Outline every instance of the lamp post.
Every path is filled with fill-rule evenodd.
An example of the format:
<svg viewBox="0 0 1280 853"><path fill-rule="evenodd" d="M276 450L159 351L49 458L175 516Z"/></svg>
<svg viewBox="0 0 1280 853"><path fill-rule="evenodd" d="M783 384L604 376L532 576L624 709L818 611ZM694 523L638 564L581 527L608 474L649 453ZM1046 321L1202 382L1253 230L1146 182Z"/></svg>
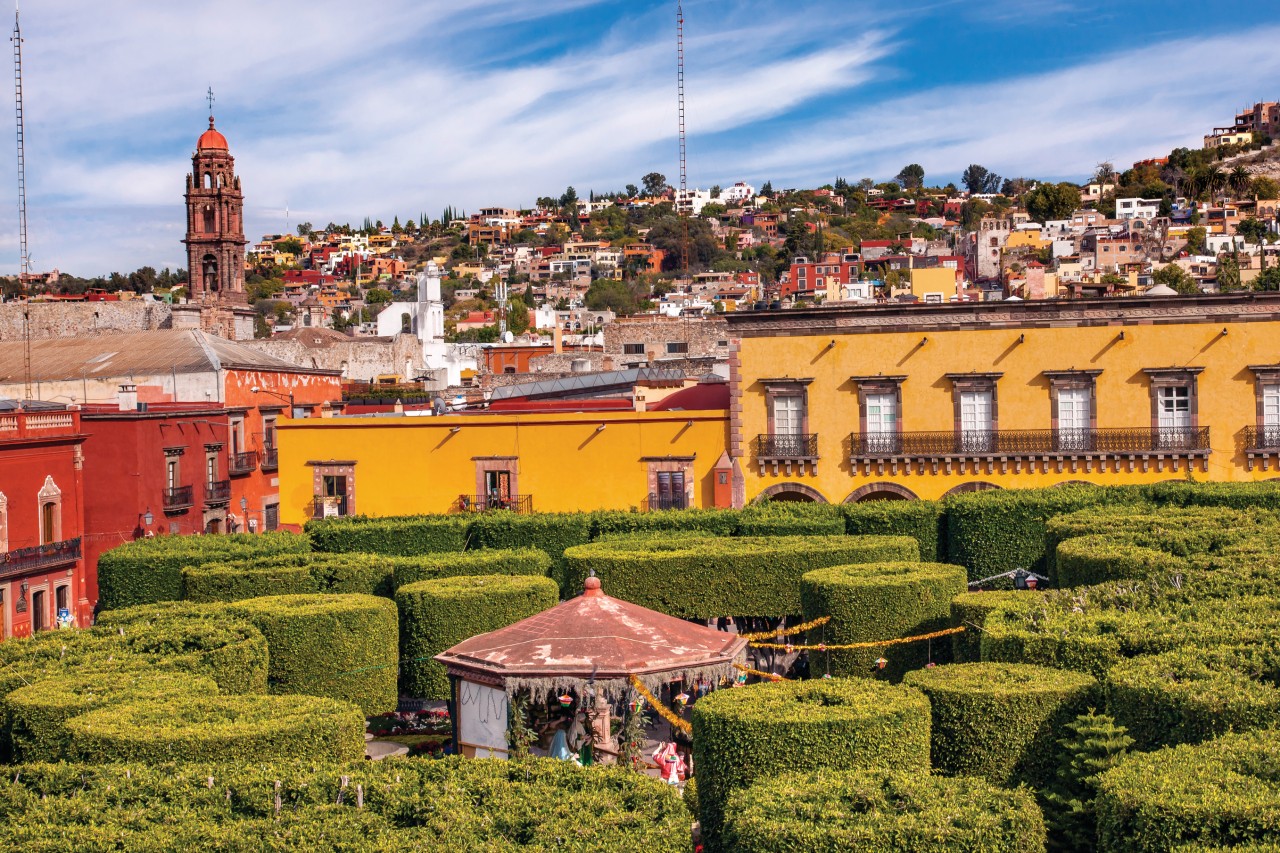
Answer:
<svg viewBox="0 0 1280 853"><path fill-rule="evenodd" d="M250 390L255 394L264 393L282 400L287 400L290 407L290 418L294 417L295 403L293 392L291 390L287 395L257 386L253 386Z"/></svg>

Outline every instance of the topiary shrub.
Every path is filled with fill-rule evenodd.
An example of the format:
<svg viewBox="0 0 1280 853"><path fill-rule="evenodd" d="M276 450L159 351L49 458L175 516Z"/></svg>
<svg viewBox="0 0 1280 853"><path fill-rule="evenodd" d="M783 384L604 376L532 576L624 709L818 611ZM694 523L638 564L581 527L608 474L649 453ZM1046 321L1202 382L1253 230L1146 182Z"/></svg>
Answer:
<svg viewBox="0 0 1280 853"><path fill-rule="evenodd" d="M735 536L752 536L843 535L846 530L845 519L837 506L796 502L775 502L754 505L743 510L739 517L739 522Z"/></svg>
<svg viewBox="0 0 1280 853"><path fill-rule="evenodd" d="M1042 853L1045 846L1045 823L1031 793L1024 789L1008 792L975 777L950 779L927 775L880 771L846 772L828 770L805 774L789 773L765 778L744 789L735 790L729 797L725 833L727 847L739 853L841 853L854 850L878 853Z"/></svg>
<svg viewBox="0 0 1280 853"><path fill-rule="evenodd" d="M269 651L269 688L272 693L329 697L359 706L368 716L394 710L397 705L398 614L393 601L365 594L272 596L225 604L226 612L251 622L265 635Z"/></svg>
<svg viewBox="0 0 1280 853"><path fill-rule="evenodd" d="M1233 649L1202 649L1193 647L1122 661L1109 670L1106 677L1106 704L1108 713L1131 734L1138 750L1149 750L1170 745L1198 743L1228 732L1271 727L1280 714L1280 691L1275 686L1259 681L1242 671L1240 655Z"/></svg>
<svg viewBox="0 0 1280 853"><path fill-rule="evenodd" d="M299 559L288 557L257 561L239 561L227 563L213 563L197 567L187 567L182 570L183 599L197 603L226 602L258 597L263 595L314 594L320 591L307 559L310 555L296 555Z"/></svg>
<svg viewBox="0 0 1280 853"><path fill-rule="evenodd" d="M1110 534L1095 534L1066 540L1057 546L1055 565L1057 586L1065 588L1098 584L1118 580L1139 579L1151 576L1173 576L1186 569L1186 562L1166 552L1116 541Z"/></svg>
<svg viewBox="0 0 1280 853"><path fill-rule="evenodd" d="M1035 591L1001 590L997 591L965 592L954 597L951 602L951 624L956 627L965 626L966 632L952 637L953 658L958 663L981 661L981 639L988 614L996 610L1010 610L1024 613L1044 601L1044 593Z"/></svg>
<svg viewBox="0 0 1280 853"><path fill-rule="evenodd" d="M559 600L559 586L546 577L485 575L454 577L422 581L400 587L395 595L401 622L401 681L403 694L423 698L452 699L444 665L433 660L434 656L473 636L502 628L556 605Z"/></svg>
<svg viewBox="0 0 1280 853"><path fill-rule="evenodd" d="M831 619L822 632L822 642L830 646L889 640L934 632L951 627L951 600L967 588L966 573L962 567L931 563L875 562L858 565L828 567L808 572L801 577L802 610L806 621L829 615ZM899 681L905 671L926 665L933 657L945 662L950 659L951 642L942 639L893 646L810 652L811 668L837 675L880 675ZM881 671L873 668L873 661L883 655L890 663Z"/></svg>
<svg viewBox="0 0 1280 853"><path fill-rule="evenodd" d="M638 533L693 532L716 536L732 536L737 529L742 511L731 509L687 509L683 510L659 510L647 512L623 511L598 511L591 514L591 540L604 537Z"/></svg>
<svg viewBox="0 0 1280 853"><path fill-rule="evenodd" d="M882 769L928 774L930 710L925 695L909 688L862 679L823 679L759 684L715 691L692 705L693 752L697 774L702 829L709 851L732 850L723 835L727 803L732 792L774 775L780 766L792 771Z"/></svg>
<svg viewBox="0 0 1280 853"><path fill-rule="evenodd" d="M1099 850L1103 853L1164 853L1184 843L1228 846L1237 842L1280 842L1280 743L1271 731L1227 735L1199 745L1184 745L1148 753L1135 753L1099 777L1097 802Z"/></svg>
<svg viewBox="0 0 1280 853"><path fill-rule="evenodd" d="M1056 741L1065 725L1095 703L1097 681L1090 676L1075 672L1018 664L968 663L939 667L907 673L904 683L925 693L930 699L932 718L932 760L934 769L949 776L979 776L997 785L1011 787L1023 782L1041 788L1055 775L1058 751Z"/></svg>
<svg viewBox="0 0 1280 853"><path fill-rule="evenodd" d="M511 549L486 549L456 554L444 554L418 558L411 564L397 565L395 576L395 587L399 588L419 581L449 577L487 575L515 575L549 576L552 569L552 559L542 550L535 548L515 548Z"/></svg>
<svg viewBox="0 0 1280 853"><path fill-rule="evenodd" d="M259 558L284 553L304 552L310 549L308 537L275 532L260 534L237 534L213 536L162 536L128 542L101 555L98 562L99 600L104 609L117 609L134 605L182 599L182 570L186 567L239 559Z"/></svg>
<svg viewBox="0 0 1280 853"><path fill-rule="evenodd" d="M465 514L386 517L375 518L356 516L310 520L305 526L314 550L324 552L354 552L404 556L461 551L472 545L470 531L473 519Z"/></svg>
<svg viewBox="0 0 1280 853"><path fill-rule="evenodd" d="M565 556L570 585L578 589L590 570L596 571L609 595L675 616L706 619L726 614L791 615L801 612L800 577L807 571L825 566L892 560L914 560L919 556L915 541L906 537L791 536L781 537L702 538L681 536L666 538L647 537L606 540L568 549Z"/></svg>
<svg viewBox="0 0 1280 853"><path fill-rule="evenodd" d="M60 677L36 682L8 693L0 702L4 707L4 716L8 721L14 761L21 763L66 760L70 754L69 734L64 724L68 719L96 709L131 701L179 699L196 696L207 697L218 693L218 686L211 678L174 673L140 672L83 673L73 672Z"/></svg>
<svg viewBox="0 0 1280 853"><path fill-rule="evenodd" d="M945 537L946 525L943 503L935 501L917 501L873 501L840 505L846 524L846 532L850 535L907 535L917 539L921 559L927 562L944 562L947 556Z"/></svg>
<svg viewBox="0 0 1280 853"><path fill-rule="evenodd" d="M524 515L508 512L481 513L473 524L474 547L497 549L512 549L534 546L546 552L553 562L552 577L560 583L562 597L571 597L581 590L580 581L576 587L565 575L564 553L566 549L590 541L592 529L592 515L585 513L546 514Z"/></svg>
<svg viewBox="0 0 1280 853"><path fill-rule="evenodd" d="M111 705L65 720L73 760L88 762L239 761L254 762L265 756L288 756L295 759L319 761L352 761L364 756L364 719L358 707L320 697L237 696L185 697L167 700L145 699Z"/></svg>

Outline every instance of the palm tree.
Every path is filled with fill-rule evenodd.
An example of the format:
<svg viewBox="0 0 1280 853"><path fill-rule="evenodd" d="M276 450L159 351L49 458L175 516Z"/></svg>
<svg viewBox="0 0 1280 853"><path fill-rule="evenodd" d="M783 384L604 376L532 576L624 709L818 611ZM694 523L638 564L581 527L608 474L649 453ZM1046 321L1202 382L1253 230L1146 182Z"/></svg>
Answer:
<svg viewBox="0 0 1280 853"><path fill-rule="evenodd" d="M1228 176L1219 167L1214 166L1205 173L1205 179L1208 189L1211 194L1223 188L1227 184Z"/></svg>
<svg viewBox="0 0 1280 853"><path fill-rule="evenodd" d="M1247 169L1243 166L1237 165L1231 172L1228 179L1229 184L1232 190L1238 198L1248 191L1251 181L1251 176Z"/></svg>

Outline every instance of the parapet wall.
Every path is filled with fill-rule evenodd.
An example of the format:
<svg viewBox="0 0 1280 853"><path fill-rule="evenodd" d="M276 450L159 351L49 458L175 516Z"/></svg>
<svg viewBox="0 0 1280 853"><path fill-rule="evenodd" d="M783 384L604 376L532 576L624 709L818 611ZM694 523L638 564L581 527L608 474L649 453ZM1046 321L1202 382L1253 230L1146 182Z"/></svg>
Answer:
<svg viewBox="0 0 1280 853"><path fill-rule="evenodd" d="M0 340L21 340L24 336L24 313L29 314L29 332L33 340L65 338L87 335L136 332L172 328L172 314L170 306L164 303L139 301L122 302L41 302L0 304Z"/></svg>

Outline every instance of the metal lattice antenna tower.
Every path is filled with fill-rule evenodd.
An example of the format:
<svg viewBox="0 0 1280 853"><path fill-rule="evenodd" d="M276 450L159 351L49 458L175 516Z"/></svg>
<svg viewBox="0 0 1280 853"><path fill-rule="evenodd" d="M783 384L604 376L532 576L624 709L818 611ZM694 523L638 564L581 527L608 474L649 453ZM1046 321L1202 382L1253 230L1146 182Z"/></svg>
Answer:
<svg viewBox="0 0 1280 853"><path fill-rule="evenodd" d="M683 34L684 24L682 5L678 0L677 6L678 116L679 178L678 210L683 226L683 237L681 245L681 272L687 273L689 269L689 240L688 207L692 205L687 193L687 171L684 42Z"/></svg>
<svg viewBox="0 0 1280 853"><path fill-rule="evenodd" d="M31 272L28 236L25 167L23 92L21 47L22 43L18 6L15 1L15 26L11 39L14 50L16 126L17 140L18 186L18 205L20 240L20 255L21 273L25 275Z"/></svg>

